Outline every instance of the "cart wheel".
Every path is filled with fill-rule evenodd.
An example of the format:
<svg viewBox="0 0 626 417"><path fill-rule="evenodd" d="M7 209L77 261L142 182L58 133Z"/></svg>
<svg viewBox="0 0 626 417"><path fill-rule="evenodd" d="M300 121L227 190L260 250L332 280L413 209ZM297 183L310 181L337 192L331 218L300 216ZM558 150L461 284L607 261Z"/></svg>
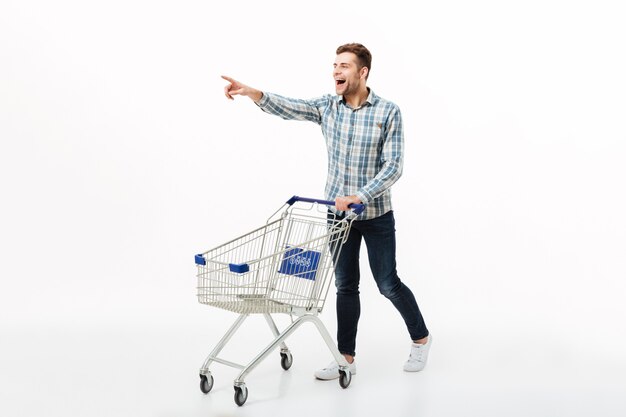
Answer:
<svg viewBox="0 0 626 417"><path fill-rule="evenodd" d="M244 385L240 386L235 386L234 388L235 392L234 397L235 402L238 406L242 406L246 401L247 400L248 392L247 387Z"/></svg>
<svg viewBox="0 0 626 417"><path fill-rule="evenodd" d="M346 388L350 385L352 376L350 372L350 371L339 370L340 377L339 378L339 382L341 387L345 389Z"/></svg>
<svg viewBox="0 0 626 417"><path fill-rule="evenodd" d="M210 392L213 386L214 380L211 374L209 374L208 377L205 375L200 375L200 388L202 392L206 394Z"/></svg>
<svg viewBox="0 0 626 417"><path fill-rule="evenodd" d="M292 366L293 360L292 354L289 352L284 353L280 352L281 358L281 365L284 370L287 370Z"/></svg>

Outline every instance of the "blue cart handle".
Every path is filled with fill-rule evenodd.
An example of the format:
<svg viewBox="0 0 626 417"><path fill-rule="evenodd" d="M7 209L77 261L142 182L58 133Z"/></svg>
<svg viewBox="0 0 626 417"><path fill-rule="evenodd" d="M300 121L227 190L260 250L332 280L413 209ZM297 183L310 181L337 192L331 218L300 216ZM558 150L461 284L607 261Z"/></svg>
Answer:
<svg viewBox="0 0 626 417"><path fill-rule="evenodd" d="M304 202L324 204L330 206L336 206L334 201L318 199L309 198L297 196L294 196L288 200L285 204L292 205L298 201ZM355 214L358 215L362 213L365 208L365 204L351 203L348 207L352 209Z"/></svg>

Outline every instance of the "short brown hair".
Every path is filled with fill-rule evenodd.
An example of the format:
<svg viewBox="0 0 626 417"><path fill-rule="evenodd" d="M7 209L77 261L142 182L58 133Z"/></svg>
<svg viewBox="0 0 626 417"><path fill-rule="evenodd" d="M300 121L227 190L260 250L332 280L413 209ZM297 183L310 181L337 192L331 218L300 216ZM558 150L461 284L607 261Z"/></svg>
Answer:
<svg viewBox="0 0 626 417"><path fill-rule="evenodd" d="M371 69L371 65L372 57L370 51L366 47L359 43L350 43L339 46L337 49L336 52L337 55L345 52L349 52L353 53L357 56L357 60L360 66L360 68L364 67L368 68L368 76Z"/></svg>

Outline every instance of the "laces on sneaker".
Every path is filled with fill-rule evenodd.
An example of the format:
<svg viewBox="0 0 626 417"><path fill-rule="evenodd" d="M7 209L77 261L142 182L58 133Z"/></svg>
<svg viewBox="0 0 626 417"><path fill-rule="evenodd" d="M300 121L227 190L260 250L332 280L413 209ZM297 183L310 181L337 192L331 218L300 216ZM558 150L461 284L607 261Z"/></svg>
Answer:
<svg viewBox="0 0 626 417"><path fill-rule="evenodd" d="M410 355L409 360L411 362L423 362L424 356L424 354L426 350L425 345L415 344L413 344Z"/></svg>
<svg viewBox="0 0 626 417"><path fill-rule="evenodd" d="M428 359L428 355L430 347L432 340L430 336L426 344L419 344L413 343L411 347L411 351L409 357L404 366L404 370L410 372L414 372L421 371L426 365Z"/></svg>

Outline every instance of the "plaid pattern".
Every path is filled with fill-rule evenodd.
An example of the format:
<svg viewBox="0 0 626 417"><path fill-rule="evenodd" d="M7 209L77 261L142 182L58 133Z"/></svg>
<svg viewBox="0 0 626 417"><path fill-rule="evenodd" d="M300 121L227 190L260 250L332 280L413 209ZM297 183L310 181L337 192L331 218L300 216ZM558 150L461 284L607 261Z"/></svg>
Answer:
<svg viewBox="0 0 626 417"><path fill-rule="evenodd" d="M403 161L403 132L401 112L398 106L376 95L371 89L367 100L360 108L353 109L345 103L342 96L328 95L308 100L288 98L266 92L257 104L264 112L275 115L287 120L298 120L311 121L320 125L327 144L328 160L328 173L325 191L325 198L332 201L339 196L357 195L366 206L366 210L359 216L359 220L371 219L382 215L392 209L390 187L401 177Z"/></svg>

